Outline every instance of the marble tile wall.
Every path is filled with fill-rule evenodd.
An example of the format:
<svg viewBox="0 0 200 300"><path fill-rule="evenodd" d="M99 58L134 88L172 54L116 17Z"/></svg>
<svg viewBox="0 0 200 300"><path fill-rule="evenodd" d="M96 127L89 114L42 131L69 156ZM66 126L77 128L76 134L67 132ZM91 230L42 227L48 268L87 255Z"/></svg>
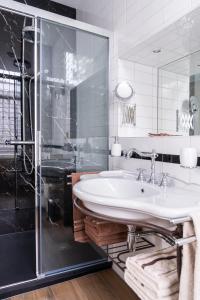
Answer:
<svg viewBox="0 0 200 300"><path fill-rule="evenodd" d="M34 227L34 197L35 193L34 188L34 172L31 173L25 172L23 159L26 160L27 167L30 171L31 167L30 163L33 157L32 148L28 147L22 150L21 146L16 147L4 144L6 140L22 140L21 127L22 114L21 105L21 93L22 49L22 30L25 21L27 26L31 24L31 18L24 19L24 17L16 14L0 10L0 89L0 212L1 234L16 231L28 230ZM26 43L24 55L25 59L25 70L26 74L32 76L34 64L33 57L33 44ZM25 107L26 114L25 118L26 138L30 140L30 121L28 113L28 106ZM6 218L14 208L21 209L20 213L12 214L11 218ZM28 80L25 80L25 98L27 101L28 93ZM31 216L29 220L25 217L28 222L23 223L23 213Z"/></svg>

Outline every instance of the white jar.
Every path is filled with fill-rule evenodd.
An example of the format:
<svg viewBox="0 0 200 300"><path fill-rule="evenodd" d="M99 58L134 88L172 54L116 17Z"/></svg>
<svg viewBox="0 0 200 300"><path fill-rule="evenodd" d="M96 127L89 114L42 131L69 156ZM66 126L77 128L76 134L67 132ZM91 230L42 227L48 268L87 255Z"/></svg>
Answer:
<svg viewBox="0 0 200 300"><path fill-rule="evenodd" d="M195 168L197 165L197 151L196 149L191 147L186 147L188 148L182 148L180 152L180 164L182 167L191 168Z"/></svg>

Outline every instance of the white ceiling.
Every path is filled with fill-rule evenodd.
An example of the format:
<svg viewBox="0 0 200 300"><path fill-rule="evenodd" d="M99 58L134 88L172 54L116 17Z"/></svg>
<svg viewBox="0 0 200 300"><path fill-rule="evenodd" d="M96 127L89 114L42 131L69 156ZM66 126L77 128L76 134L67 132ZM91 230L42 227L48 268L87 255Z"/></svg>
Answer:
<svg viewBox="0 0 200 300"><path fill-rule="evenodd" d="M192 57L185 57L189 54L200 50L200 9L199 7L162 30L155 34L141 43L135 43L134 39L137 32L137 28L134 29L130 22L134 22L138 18L137 24L141 23L141 27L145 26L145 22L141 20L143 17L145 21L150 14L150 8L149 3L156 4L154 8L155 10L159 3L154 0L82 0L52 0L56 2L74 7L80 11L84 11L87 12L87 19L91 15L95 16L94 20L99 26L112 23L113 28L118 34L118 53L120 58L156 67L161 67L167 65L172 62L184 57L186 58L166 67L169 69L176 69L178 73L185 74L193 73L199 71L200 59L200 55L198 54ZM161 52L156 54L151 51L157 49L161 49ZM162 0L158 5L165 4L170 1ZM168 12L169 8L165 12L165 17ZM156 22L155 16L154 14L153 18ZM80 20L84 21L84 18ZM108 22L110 18L110 23Z"/></svg>
<svg viewBox="0 0 200 300"><path fill-rule="evenodd" d="M190 57L185 57L192 53L200 50L200 9L197 9L166 28L148 39L144 42L129 50L129 52L125 54L126 59L137 62L142 64L149 65L156 67L161 67L179 59L184 57L185 58L173 64L175 70L177 67L177 73L179 72L184 74L199 71L199 67L197 68L194 66L200 65L200 57L199 53L194 56ZM161 53L154 53L152 52L157 49L161 49Z"/></svg>

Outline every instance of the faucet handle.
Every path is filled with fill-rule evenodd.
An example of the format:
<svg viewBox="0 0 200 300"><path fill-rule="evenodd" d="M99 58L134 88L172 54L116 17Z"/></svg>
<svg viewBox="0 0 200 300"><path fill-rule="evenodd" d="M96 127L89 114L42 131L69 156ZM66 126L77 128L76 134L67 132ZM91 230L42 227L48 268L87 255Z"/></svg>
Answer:
<svg viewBox="0 0 200 300"><path fill-rule="evenodd" d="M128 151L127 150L123 150L122 153L123 153L123 157L127 158L127 155Z"/></svg>
<svg viewBox="0 0 200 300"><path fill-rule="evenodd" d="M161 173L162 177L159 185L161 187L167 187L168 185L168 179L169 173L165 172L163 172Z"/></svg>
<svg viewBox="0 0 200 300"><path fill-rule="evenodd" d="M139 173L137 179L139 181L145 181L146 179L144 173L146 170L147 169L142 168L138 168L137 170Z"/></svg>
<svg viewBox="0 0 200 300"><path fill-rule="evenodd" d="M162 177L166 178L165 177L167 178L169 175L169 173L167 172L161 172Z"/></svg>

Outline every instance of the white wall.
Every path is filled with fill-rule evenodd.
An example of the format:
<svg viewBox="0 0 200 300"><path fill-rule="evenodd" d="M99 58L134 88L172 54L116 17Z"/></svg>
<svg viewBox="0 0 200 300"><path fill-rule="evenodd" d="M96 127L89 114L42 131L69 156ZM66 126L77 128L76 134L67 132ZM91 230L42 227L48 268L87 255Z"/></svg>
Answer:
<svg viewBox="0 0 200 300"><path fill-rule="evenodd" d="M183 100L189 100L189 76L186 76L162 70L159 71L159 91L158 88L158 72L157 68L151 67L125 60L118 59L118 66L117 83L125 80L131 83L135 92L133 96L130 100L126 101L127 105L136 105L136 126L122 124L123 108L125 104L114 95L114 102L116 107L115 118L118 120L116 133L114 133L120 137L147 137L151 133L157 133L157 125L160 132L177 135L188 135L188 130L181 129L179 123L179 132L176 131L176 110L178 109L180 113L182 112L181 108ZM158 109L158 126L157 123L157 107Z"/></svg>
<svg viewBox="0 0 200 300"><path fill-rule="evenodd" d="M156 122L155 116L157 96L157 70L154 68L146 66L123 60L119 60L119 64L118 81L123 80L128 80L133 84L135 91L135 99L137 104L144 113L148 113L149 108L151 108L154 117L153 121ZM126 150L133 147L138 149L141 151L150 151L154 149L159 153L179 155L181 147L195 147L200 155L200 136L195 136L191 137L187 136L159 137L128 137L126 130L125 128L123 133L118 124L118 133L124 135L119 140L122 145L122 149ZM163 75L162 88L166 87L162 95L165 109L169 99L171 107L173 107L180 104L180 100L188 96L189 79L185 76L184 76L163 71ZM191 170L182 168L179 164L156 162L156 173L167 172L171 175L188 182L200 184L200 167ZM124 169L133 171L140 167L150 170L150 161L139 159L133 159L127 160L122 157L120 158L114 158L110 157L110 169ZM135 131L133 129L133 134L137 132L145 133L145 131L141 132L140 124L138 121ZM142 122L142 119L139 114L136 119ZM178 103L174 103L175 99L178 99ZM114 141L111 137L110 144ZM152 91L145 95L146 91ZM150 128L146 132L147 134L150 130Z"/></svg>
<svg viewBox="0 0 200 300"><path fill-rule="evenodd" d="M180 117L182 114L189 115L189 83L191 77L163 70L160 70L159 73L158 110L158 130L160 134L160 132L177 135L189 135L189 128L181 123ZM187 106L186 109L183 109L183 103L187 102ZM179 110L179 116L177 121L177 119L176 111ZM177 123L178 121L178 129L177 127Z"/></svg>
<svg viewBox="0 0 200 300"><path fill-rule="evenodd" d="M123 112L123 105L115 96L115 102L118 107L118 136L125 137L134 137L148 136L148 134L156 131L157 125L157 69L152 67L147 66L135 63L126 60L118 59L118 82L125 80L131 83L134 90L134 94L132 98L128 101L126 101L127 105L132 104L136 105L136 126L128 125L123 125L121 121Z"/></svg>
<svg viewBox="0 0 200 300"><path fill-rule="evenodd" d="M148 113L150 107L155 117L157 94L157 70L154 68L119 59L118 66L119 70L118 75L118 81L123 80L129 80L133 85L136 93L135 96L135 100L145 113ZM200 155L200 136L185 136L151 137L128 137L126 129L122 132L118 123L118 131L115 131L116 134L123 133L123 135L118 139L122 145L122 150L126 150L133 147L138 149L141 151L150 151L154 148L159 153L179 155L181 147L195 147ZM163 97L163 101L167 103L168 97L171 102L171 107L177 104L174 103L175 99L181 100L184 97L188 96L189 79L185 76L174 74L164 71L162 84L166 89L162 95ZM200 167L191 170L183 168L178 164L157 162L156 165L156 173L166 172L175 177L188 182L200 184ZM139 159L132 159L128 160L122 157L120 158L116 158L110 157L110 169L124 169L133 171L140 167L150 170L150 161ZM137 125L134 133L137 132L146 133L141 131L140 123L136 123ZM137 118L142 124L142 120L139 115ZM114 140L112 137L110 140L110 146ZM115 117L116 119L118 112L114 111ZM145 91L151 91L146 96ZM150 127L146 132L147 134L150 130ZM157 121L154 117L154 123ZM118 100L115 99L116 104Z"/></svg>

